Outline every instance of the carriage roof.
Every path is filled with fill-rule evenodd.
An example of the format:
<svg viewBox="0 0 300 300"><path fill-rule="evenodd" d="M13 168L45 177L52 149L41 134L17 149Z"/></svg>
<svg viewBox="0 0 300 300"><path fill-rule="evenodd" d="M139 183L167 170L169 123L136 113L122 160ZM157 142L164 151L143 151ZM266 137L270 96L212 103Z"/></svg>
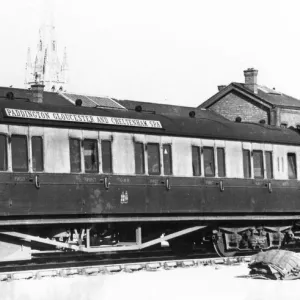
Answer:
<svg viewBox="0 0 300 300"><path fill-rule="evenodd" d="M58 106L26 102L7 100L1 100L0 105L1 114L0 117L0 122L6 124L25 125L55 127L72 128L78 128L88 130L101 130L160 135L229 140L248 141L262 143L287 144L300 145L300 137L297 131L268 125L242 122L238 123L224 119L204 110L197 112L197 118L159 115L154 113L118 110L113 109L91 108L76 106L72 107L68 106ZM42 118L45 113L57 116L71 116L69 121L56 118ZM28 113L23 112L38 112L38 117L33 117ZM112 122L94 122L96 119L101 120L112 120ZM137 120L143 121L140 124ZM80 121L84 117L84 122ZM161 123L161 127L156 125Z"/></svg>

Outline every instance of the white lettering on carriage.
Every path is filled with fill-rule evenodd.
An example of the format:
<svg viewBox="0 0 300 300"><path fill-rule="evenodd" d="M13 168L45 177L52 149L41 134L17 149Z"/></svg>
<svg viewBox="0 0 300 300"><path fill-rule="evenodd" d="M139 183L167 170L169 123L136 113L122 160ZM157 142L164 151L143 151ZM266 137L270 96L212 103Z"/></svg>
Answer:
<svg viewBox="0 0 300 300"><path fill-rule="evenodd" d="M64 113L50 112L37 111L16 109L9 108L5 108L5 112L6 116L11 117L18 118L33 119L55 121L73 122L82 123L90 123L123 126L141 127L152 128L162 128L161 122L156 120L146 120L126 118L122 118L103 116L84 115Z"/></svg>

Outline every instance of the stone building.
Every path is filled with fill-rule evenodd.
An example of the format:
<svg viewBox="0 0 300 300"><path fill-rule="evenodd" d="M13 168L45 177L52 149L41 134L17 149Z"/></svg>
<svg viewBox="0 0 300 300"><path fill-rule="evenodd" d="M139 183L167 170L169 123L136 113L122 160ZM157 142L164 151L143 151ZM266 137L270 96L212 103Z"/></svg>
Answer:
<svg viewBox="0 0 300 300"><path fill-rule="evenodd" d="M282 93L270 88L258 84L257 81L258 71L252 68L251 68L244 71L245 81L244 83L239 83L233 82L226 86L222 85L218 87L218 92L201 104L198 108L210 110L215 112L230 120L235 121L239 116L242 122L264 122L267 124L285 127L294 127L300 128L300 100Z"/></svg>

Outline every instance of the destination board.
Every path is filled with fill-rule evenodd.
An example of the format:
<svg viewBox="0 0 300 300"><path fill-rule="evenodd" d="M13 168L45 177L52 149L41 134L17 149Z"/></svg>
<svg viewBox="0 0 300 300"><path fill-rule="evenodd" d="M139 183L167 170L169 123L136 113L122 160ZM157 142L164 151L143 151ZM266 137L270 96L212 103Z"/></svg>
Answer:
<svg viewBox="0 0 300 300"><path fill-rule="evenodd" d="M154 120L148 120L127 118L123 118L103 116L87 115L75 114L52 112L26 110L7 108L5 108L5 112L6 116L11 117L17 118L32 119L44 120L55 121L76 122L81 123L88 123L101 124L123 126L141 127L152 128L162 128L160 121Z"/></svg>

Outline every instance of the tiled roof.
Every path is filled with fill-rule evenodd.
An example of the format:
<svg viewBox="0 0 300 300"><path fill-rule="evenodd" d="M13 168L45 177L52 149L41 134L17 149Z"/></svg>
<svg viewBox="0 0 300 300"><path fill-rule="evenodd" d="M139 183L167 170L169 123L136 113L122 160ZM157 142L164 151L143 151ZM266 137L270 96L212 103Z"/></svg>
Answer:
<svg viewBox="0 0 300 300"><path fill-rule="evenodd" d="M82 106L91 107L107 108L118 109L125 109L124 106L123 106L116 101L108 97L89 96L80 94L68 93L62 92L64 93L60 93L60 95L69 101L73 104L75 104L76 99L81 99L82 101Z"/></svg>
<svg viewBox="0 0 300 300"><path fill-rule="evenodd" d="M195 116L196 118L203 117L204 113L203 114L203 109L193 107L189 107L174 105L158 103L145 102L129 100L118 100L119 103L125 107L130 110L134 110L136 106L141 106L143 111L146 112L164 115L169 116L175 116L188 117L191 111L195 111ZM209 116L210 118L224 120L225 118L218 114L212 111L205 111L205 117Z"/></svg>
<svg viewBox="0 0 300 300"><path fill-rule="evenodd" d="M74 106L77 99L82 99L82 106L91 107L96 107L120 109L126 109L116 101L108 97L88 96L80 94L68 93L63 93L49 92L43 91L43 101L45 104ZM0 99L6 99L8 92L13 92L15 100L26 101L31 101L33 97L32 95L32 91L28 89L22 89L10 87L0 87Z"/></svg>
<svg viewBox="0 0 300 300"><path fill-rule="evenodd" d="M300 109L300 100L298 99L282 93L274 89L271 89L265 86L258 85L258 91L257 96L270 103L273 105L278 106L290 106L299 107ZM240 86L248 90L244 83L236 83L235 84Z"/></svg>
<svg viewBox="0 0 300 300"><path fill-rule="evenodd" d="M221 98L226 94L231 92L233 89L245 92L248 96L258 101L262 104L265 104L266 106L293 107L296 109L300 109L300 100L298 99L282 93L273 89L271 89L265 86L258 85L258 90L257 94L253 93L250 89L248 89L244 83L233 82L227 86L223 89L211 97L200 105L199 108L208 108Z"/></svg>
<svg viewBox="0 0 300 300"><path fill-rule="evenodd" d="M14 98L17 100L30 101L32 100L32 91L28 89L23 89L8 87L0 87L0 100L5 99L8 92L12 92L14 94ZM45 104L62 105L64 105L71 106L72 104L64 98L59 95L58 93L50 92L44 92L43 95L43 100Z"/></svg>

